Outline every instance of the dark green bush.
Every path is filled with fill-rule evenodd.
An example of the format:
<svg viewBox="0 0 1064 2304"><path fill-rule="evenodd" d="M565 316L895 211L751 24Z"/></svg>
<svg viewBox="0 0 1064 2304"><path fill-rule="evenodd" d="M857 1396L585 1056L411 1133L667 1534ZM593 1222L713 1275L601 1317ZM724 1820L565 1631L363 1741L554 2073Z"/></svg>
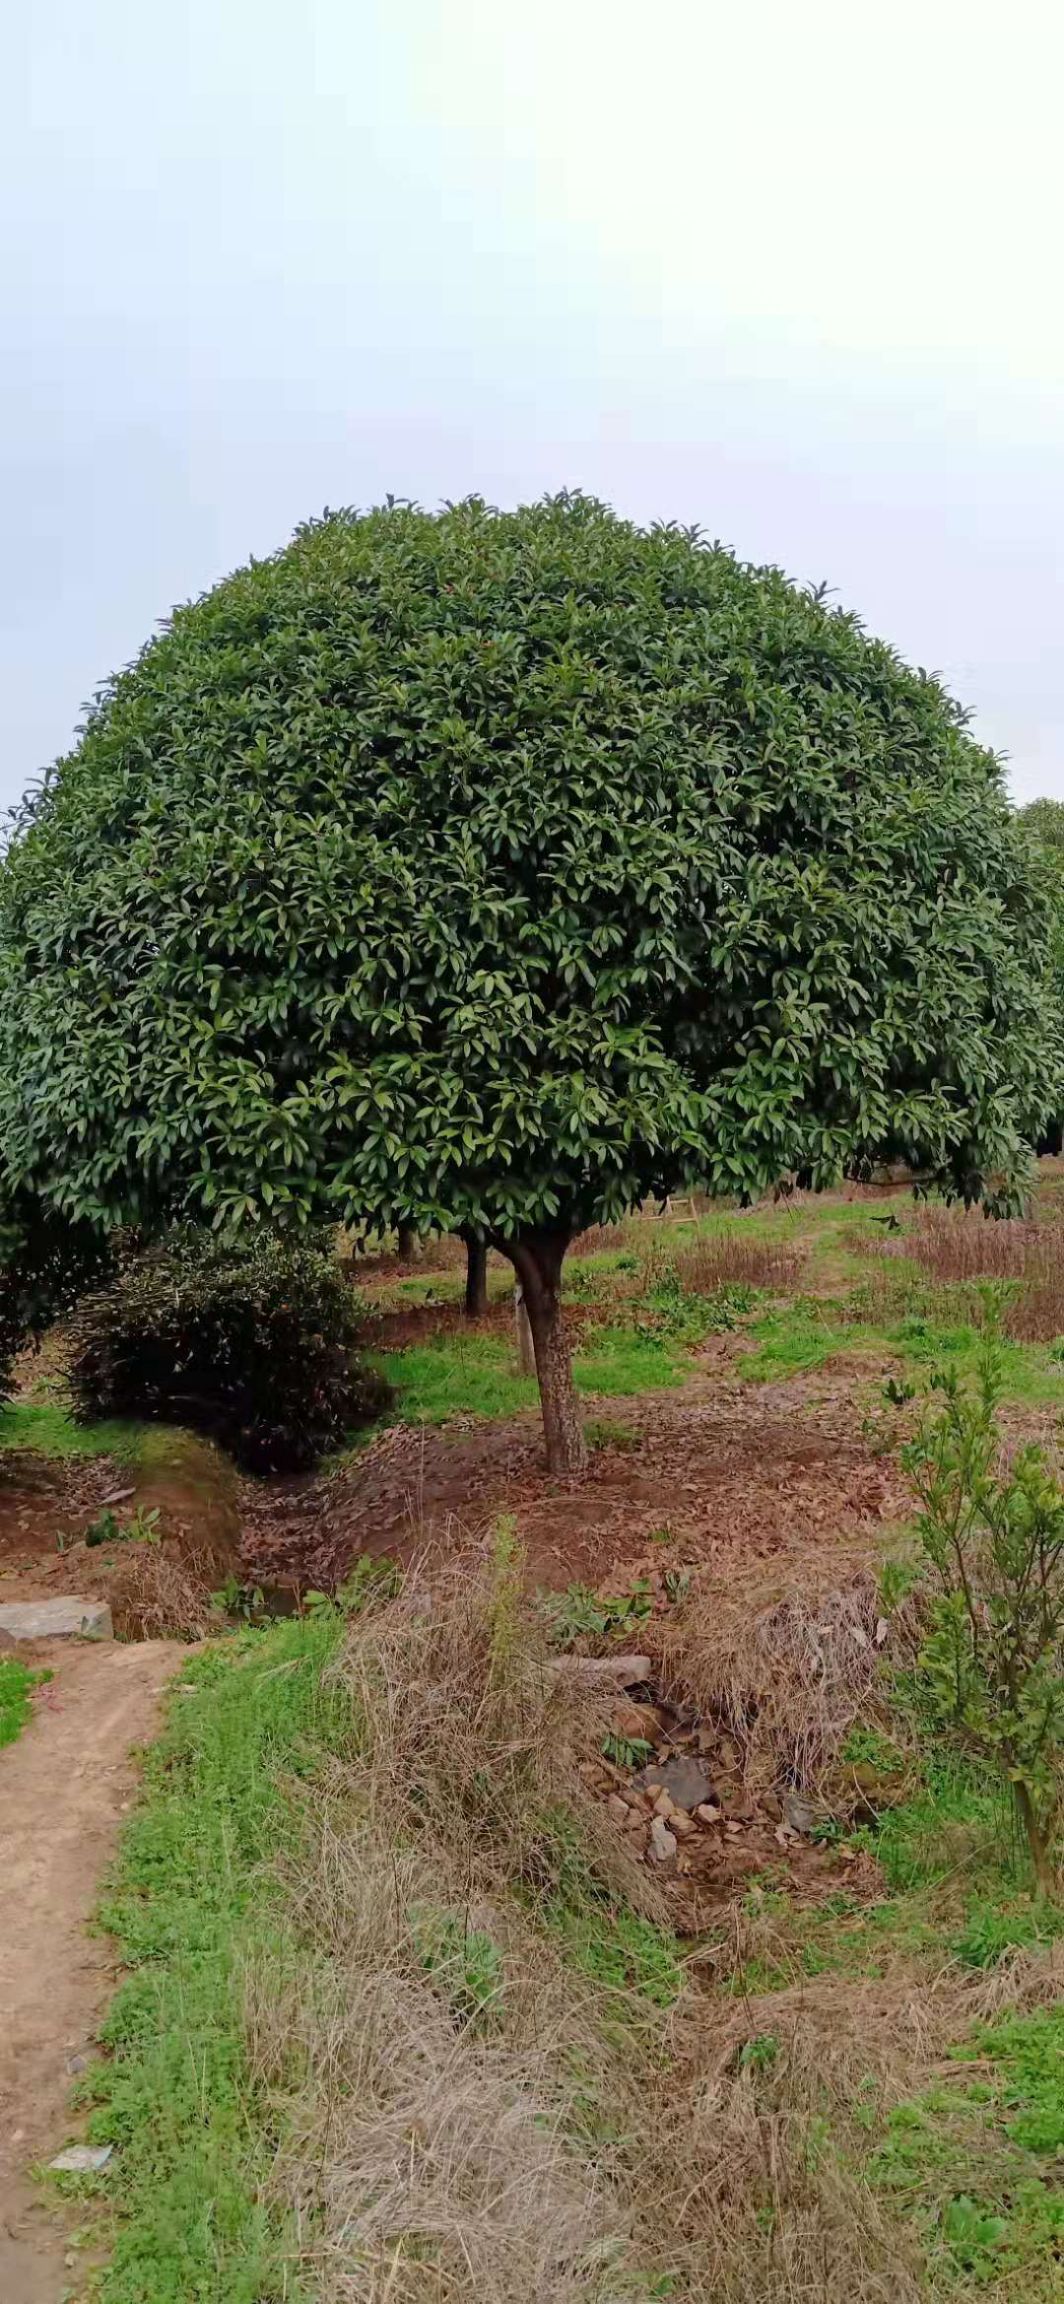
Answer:
<svg viewBox="0 0 1064 2304"><path fill-rule="evenodd" d="M273 1471L307 1468L355 1427L372 1419L390 1399L389 1387L358 1358L358 1303L326 1246L264 1233L237 1247L196 1228L176 1231L125 1266L109 1286L83 1301L72 1320L71 1388L79 1417L131 1417L179 1424L209 1433L249 1470Z"/></svg>
<svg viewBox="0 0 1064 2304"><path fill-rule="evenodd" d="M113 1269L113 1247L108 1237L82 1222L70 1220L48 1209L25 1193L0 1199L0 1406L10 1398L13 1388L13 1364L18 1353L33 1342L91 1286L97 1286Z"/></svg>

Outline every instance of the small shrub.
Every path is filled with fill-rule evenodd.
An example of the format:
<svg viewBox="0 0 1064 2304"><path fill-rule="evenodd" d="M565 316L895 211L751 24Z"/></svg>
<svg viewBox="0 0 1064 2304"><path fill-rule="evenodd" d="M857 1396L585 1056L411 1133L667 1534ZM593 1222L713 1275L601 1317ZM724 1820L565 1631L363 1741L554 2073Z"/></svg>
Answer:
<svg viewBox="0 0 1064 2304"><path fill-rule="evenodd" d="M938 1380L945 1403L905 1454L921 1505L916 1527L938 1587L919 1668L929 1704L941 1725L995 1769L1009 1787L1040 1887L1052 1889L1051 1842L1060 1804L1060 1771L1064 1753L1064 1492L1036 1446L1023 1447L1009 1459L1003 1455L997 1417L1002 1385L1000 1344L991 1333L983 1343L977 1389L964 1392L949 1369Z"/></svg>
<svg viewBox="0 0 1064 2304"><path fill-rule="evenodd" d="M169 1237L123 1268L109 1286L81 1303L71 1325L70 1383L78 1418L126 1417L180 1424L213 1435L245 1467L259 1471L305 1468L379 1412L390 1396L388 1385L361 1364L356 1353L359 1319L356 1299L333 1258L321 1245L263 1234L241 1247L190 1228Z"/></svg>

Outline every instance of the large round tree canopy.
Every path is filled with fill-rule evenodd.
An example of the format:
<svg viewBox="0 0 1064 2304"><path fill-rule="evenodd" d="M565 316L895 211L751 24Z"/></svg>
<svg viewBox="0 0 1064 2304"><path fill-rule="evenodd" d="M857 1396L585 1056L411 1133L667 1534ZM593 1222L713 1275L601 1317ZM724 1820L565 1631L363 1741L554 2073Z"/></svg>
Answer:
<svg viewBox="0 0 1064 2304"><path fill-rule="evenodd" d="M401 506L325 517L186 608L99 697L80 742L22 812L0 890L0 1113L8 1184L97 1221L160 1221L176 1211L468 1224L497 1236L602 1218L685 1181L750 1195L791 1174L821 1185L875 1157L901 1157L967 1188L1014 1175L1057 1092L1044 967L1045 919L995 765L942 689L821 599L672 527L641 531L589 499L564 497L503 516L474 501L431 515Z"/></svg>

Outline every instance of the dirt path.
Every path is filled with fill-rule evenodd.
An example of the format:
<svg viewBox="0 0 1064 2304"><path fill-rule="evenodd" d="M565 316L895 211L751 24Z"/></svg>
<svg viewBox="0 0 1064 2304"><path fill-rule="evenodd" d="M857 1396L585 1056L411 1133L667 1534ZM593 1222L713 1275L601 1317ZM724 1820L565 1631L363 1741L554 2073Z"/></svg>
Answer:
<svg viewBox="0 0 1064 2304"><path fill-rule="evenodd" d="M65 1643L41 1644L30 1660L50 1666L56 1676L36 1703L34 1717L16 1744L0 1754L0 2218L0 2298L3 2304L56 2304L72 2293L64 2237L26 2178L27 2167L71 2139L68 2099L71 2061L86 2054L113 1984L114 1964L109 1944L86 1933L101 1879L137 1781L131 1750L154 1732L160 1690L185 1651L169 1642L101 1646Z"/></svg>

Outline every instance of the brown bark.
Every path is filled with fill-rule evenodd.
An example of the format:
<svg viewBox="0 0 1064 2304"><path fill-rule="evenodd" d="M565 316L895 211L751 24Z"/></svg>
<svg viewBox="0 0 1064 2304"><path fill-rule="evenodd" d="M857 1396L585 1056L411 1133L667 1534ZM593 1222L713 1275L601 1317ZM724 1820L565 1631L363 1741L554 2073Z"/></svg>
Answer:
<svg viewBox="0 0 1064 2304"><path fill-rule="evenodd" d="M1014 1780L1013 1789L1016 1811L1026 1838L1037 1885L1040 1891L1048 1897L1053 1896L1057 1886L1046 1837L1041 1829L1033 1799L1026 1783Z"/></svg>
<svg viewBox="0 0 1064 2304"><path fill-rule="evenodd" d="M569 1240L568 1233L543 1230L526 1233L515 1241L498 1242L514 1266L532 1332L549 1471L577 1475L587 1468L587 1449L572 1380L571 1362L560 1299L561 1267Z"/></svg>
<svg viewBox="0 0 1064 2304"><path fill-rule="evenodd" d="M422 1244L416 1228L408 1222L398 1224L397 1230L398 1254L401 1261L407 1262L419 1259L422 1254Z"/></svg>
<svg viewBox="0 0 1064 2304"><path fill-rule="evenodd" d="M464 1306L466 1317L478 1318L488 1311L487 1271L487 1248L485 1243L474 1237L466 1239L467 1257L467 1270Z"/></svg>
<svg viewBox="0 0 1064 2304"><path fill-rule="evenodd" d="M521 1374L533 1377L536 1373L535 1349L531 1325L522 1287L518 1280L514 1290L514 1305L518 1360Z"/></svg>

